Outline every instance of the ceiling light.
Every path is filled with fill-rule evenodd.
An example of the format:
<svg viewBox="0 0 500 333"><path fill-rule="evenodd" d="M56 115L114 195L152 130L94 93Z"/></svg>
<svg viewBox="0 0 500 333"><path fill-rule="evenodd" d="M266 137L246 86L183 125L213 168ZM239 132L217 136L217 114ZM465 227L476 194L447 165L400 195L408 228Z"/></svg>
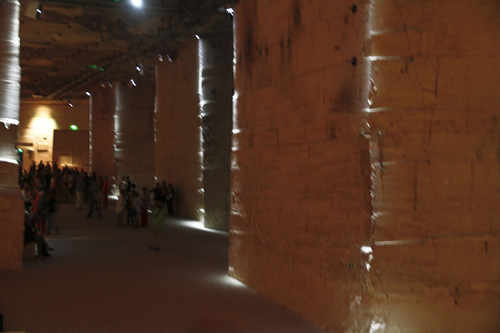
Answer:
<svg viewBox="0 0 500 333"><path fill-rule="evenodd" d="M199 35L195 35L195 37L199 40L200 39Z"/></svg>
<svg viewBox="0 0 500 333"><path fill-rule="evenodd" d="M91 96L91 93L87 91L86 94L87 96Z"/></svg>
<svg viewBox="0 0 500 333"><path fill-rule="evenodd" d="M135 7L139 8L142 7L143 3L142 4L142 0L131 0L131 4Z"/></svg>
<svg viewBox="0 0 500 333"><path fill-rule="evenodd" d="M74 105L70 102L69 101L69 106L72 107L74 107Z"/></svg>
<svg viewBox="0 0 500 333"><path fill-rule="evenodd" d="M137 85L134 79L130 79L131 84L135 87L137 86Z"/></svg>

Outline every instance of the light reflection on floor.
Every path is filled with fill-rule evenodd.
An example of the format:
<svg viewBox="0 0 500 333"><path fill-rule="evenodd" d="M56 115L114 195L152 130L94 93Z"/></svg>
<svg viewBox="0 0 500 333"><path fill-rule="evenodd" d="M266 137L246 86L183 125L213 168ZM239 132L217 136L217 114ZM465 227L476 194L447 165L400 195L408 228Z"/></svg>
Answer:
<svg viewBox="0 0 500 333"><path fill-rule="evenodd" d="M193 221L179 221L178 223L183 226L208 232L214 233L227 235L228 233L224 231L212 229L204 227L203 222Z"/></svg>

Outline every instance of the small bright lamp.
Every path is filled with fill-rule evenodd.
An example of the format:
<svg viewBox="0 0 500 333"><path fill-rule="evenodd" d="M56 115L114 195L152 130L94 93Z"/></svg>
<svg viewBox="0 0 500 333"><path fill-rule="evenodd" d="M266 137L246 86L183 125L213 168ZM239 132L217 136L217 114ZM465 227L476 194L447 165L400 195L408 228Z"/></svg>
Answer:
<svg viewBox="0 0 500 333"><path fill-rule="evenodd" d="M131 0L131 4L135 7L138 8L142 7L142 4L143 6L142 0Z"/></svg>
<svg viewBox="0 0 500 333"><path fill-rule="evenodd" d="M72 130L76 130L79 128L75 125L71 125L70 127Z"/></svg>

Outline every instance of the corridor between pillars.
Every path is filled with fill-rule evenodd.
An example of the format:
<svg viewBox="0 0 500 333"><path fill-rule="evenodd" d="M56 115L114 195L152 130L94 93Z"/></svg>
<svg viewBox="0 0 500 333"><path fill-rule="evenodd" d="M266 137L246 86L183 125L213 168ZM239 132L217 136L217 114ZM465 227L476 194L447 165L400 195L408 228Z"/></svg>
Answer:
<svg viewBox="0 0 500 333"><path fill-rule="evenodd" d="M111 185L117 182L112 180L116 173L114 144L115 146L115 124L116 102L116 86L111 87L107 86L104 88L100 86L93 90L90 99L90 119L91 141L91 169L99 175L108 177Z"/></svg>
<svg viewBox="0 0 500 333"><path fill-rule="evenodd" d="M116 108L115 131L116 136L115 147L116 178L118 182L123 174L130 176L130 180L135 183L138 189L144 187L151 188L154 184L155 170L154 117L155 92L153 83L143 83L134 88L129 87L125 85L118 85L116 88Z"/></svg>
<svg viewBox="0 0 500 333"><path fill-rule="evenodd" d="M17 130L19 122L20 96L19 37L19 13L20 5L18 1L12 1L0 0L0 7L0 212L0 265L0 269L20 269L23 246L24 215L23 203L18 185L18 174L17 153L14 146L17 138Z"/></svg>

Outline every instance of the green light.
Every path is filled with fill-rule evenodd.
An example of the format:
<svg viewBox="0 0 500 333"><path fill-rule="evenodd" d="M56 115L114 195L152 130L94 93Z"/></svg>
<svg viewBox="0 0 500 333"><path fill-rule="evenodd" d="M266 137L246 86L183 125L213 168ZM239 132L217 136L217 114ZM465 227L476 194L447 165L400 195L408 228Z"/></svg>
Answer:
<svg viewBox="0 0 500 333"><path fill-rule="evenodd" d="M19 148L17 149L19 153L23 153L23 149Z"/></svg>
<svg viewBox="0 0 500 333"><path fill-rule="evenodd" d="M78 127L76 125L72 125L69 127L73 130L78 130Z"/></svg>
<svg viewBox="0 0 500 333"><path fill-rule="evenodd" d="M105 70L105 68L101 67L100 66L99 71L104 72Z"/></svg>

